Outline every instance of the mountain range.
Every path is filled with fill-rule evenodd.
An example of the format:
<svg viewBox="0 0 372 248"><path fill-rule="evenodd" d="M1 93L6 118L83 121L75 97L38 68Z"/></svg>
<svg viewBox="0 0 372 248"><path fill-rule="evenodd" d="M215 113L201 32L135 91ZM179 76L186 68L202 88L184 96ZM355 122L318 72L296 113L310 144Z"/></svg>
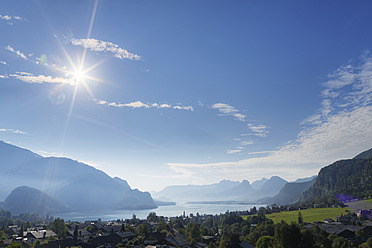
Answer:
<svg viewBox="0 0 372 248"><path fill-rule="evenodd" d="M321 169L318 175L313 176L306 178L300 178L293 182L288 182L277 176L274 176L269 179L264 178L251 184L246 180L239 182L224 180L217 184L205 185L187 185L169 186L161 191L153 194L157 197L164 197L176 201L191 202L200 201L204 202L209 201L241 201L264 204L288 205L296 202L315 201L323 197L334 199L339 196L350 198L365 198L372 197L372 149L363 152L351 159L341 160L336 162Z"/></svg>
<svg viewBox="0 0 372 248"><path fill-rule="evenodd" d="M51 207L46 208L58 212L70 210L75 211L80 211L110 209L151 209L157 207L151 196L148 192L142 192L136 189L132 189L126 181L119 178L112 178L102 171L83 163L68 158L50 157L43 157L28 150L14 146L4 142L0 141L0 199L5 200L1 205L5 209L14 211L18 207L12 204L18 202L15 199L21 195L32 195L44 200L45 203L53 203ZM39 213L46 213L45 208L37 209L31 206L30 210ZM56 201L66 208L53 206L59 206Z"/></svg>
<svg viewBox="0 0 372 248"><path fill-rule="evenodd" d="M170 199L177 202L214 201L237 201L254 202L264 197L272 197L279 193L280 189L288 182L278 176L274 176L269 179L263 179L255 183L250 184L246 179L241 182L227 180L223 180L216 184L204 185L183 185L169 186L160 191L153 194L154 196L159 198L162 197Z"/></svg>
<svg viewBox="0 0 372 248"><path fill-rule="evenodd" d="M154 209L163 202L154 200L148 192L142 192L136 189L132 189L126 181L117 177L112 178L104 172L86 164L68 158L50 157L44 157L25 149L0 141L0 202L0 209L8 210L16 214L24 212L43 214L41 215L74 211L85 211L123 209ZM321 169L318 175L306 178L300 178L293 182L289 182L277 176L273 176L268 179L264 178L252 183L246 180L238 181L223 180L218 183L207 185L179 185L169 186L160 191L152 194L158 199L166 199L168 205L171 201L180 202L242 201L253 203L286 205L301 201L310 201L324 197L332 197L340 195L363 198L372 196L372 148L350 159L338 161Z"/></svg>

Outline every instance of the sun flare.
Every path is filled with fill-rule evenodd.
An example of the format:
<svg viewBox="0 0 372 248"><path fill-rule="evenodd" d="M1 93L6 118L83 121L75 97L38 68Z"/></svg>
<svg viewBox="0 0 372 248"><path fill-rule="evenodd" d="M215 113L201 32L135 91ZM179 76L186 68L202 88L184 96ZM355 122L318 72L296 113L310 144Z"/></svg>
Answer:
<svg viewBox="0 0 372 248"><path fill-rule="evenodd" d="M73 74L73 78L78 81L82 81L86 76L84 71L80 70L76 70Z"/></svg>

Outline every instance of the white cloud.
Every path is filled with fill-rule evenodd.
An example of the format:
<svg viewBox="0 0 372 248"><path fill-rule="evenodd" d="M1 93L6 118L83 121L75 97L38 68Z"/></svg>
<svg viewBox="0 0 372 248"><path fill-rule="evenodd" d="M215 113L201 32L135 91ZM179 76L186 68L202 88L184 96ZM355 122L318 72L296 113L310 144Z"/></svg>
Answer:
<svg viewBox="0 0 372 248"><path fill-rule="evenodd" d="M21 52L16 50L10 46L8 45L9 46L5 47L5 49L13 53L22 58L26 60L28 60L28 58Z"/></svg>
<svg viewBox="0 0 372 248"><path fill-rule="evenodd" d="M13 19L19 21L27 21L27 19L19 16L14 16L4 15L0 15L0 19L2 20L9 21Z"/></svg>
<svg viewBox="0 0 372 248"><path fill-rule="evenodd" d="M245 121L246 116L238 112L240 111L236 109L236 108L228 104L222 103L216 103L211 106L212 109L217 109L221 114L219 115L224 116L232 116L236 119L240 121Z"/></svg>
<svg viewBox="0 0 372 248"><path fill-rule="evenodd" d="M0 61L1 64L5 65L8 64L4 61Z"/></svg>
<svg viewBox="0 0 372 248"><path fill-rule="evenodd" d="M295 140L291 141L274 151L253 152L248 155L264 154L263 156L234 161L214 163L168 163L169 168L180 174L189 175L193 181L196 176L199 184L210 183L209 178L213 178L213 182L223 179L239 180L246 179L251 181L265 177L276 175L281 176L288 180L294 180L301 177L317 174L319 169L338 160L351 158L359 153L372 147L372 58L363 58L357 66L348 65L340 67L336 72L329 75L329 80L324 83L325 91L318 113L308 118L304 123L309 125L303 128ZM248 128L258 135L265 135L266 126L249 124ZM208 178L203 178L199 175L209 175Z"/></svg>
<svg viewBox="0 0 372 248"><path fill-rule="evenodd" d="M77 39L73 38L70 40L71 44L78 46L81 46L92 51L101 52L109 52L113 54L116 57L122 60L125 59L136 60L140 60L141 58L140 56L135 54L131 53L124 49L119 47L118 45L111 42L104 41L95 39Z"/></svg>
<svg viewBox="0 0 372 248"><path fill-rule="evenodd" d="M186 110L193 111L193 107L191 106L183 106L175 105L175 106L168 104L159 104L157 103L147 104L140 101L130 102L132 103L128 103L122 104L124 103L109 102L102 100L97 99L93 99L93 101L100 105L115 107L121 108L123 107L134 108L132 109L139 108L157 108L161 109L162 108L166 108L180 110Z"/></svg>
<svg viewBox="0 0 372 248"><path fill-rule="evenodd" d="M54 77L42 75L38 75L36 76L31 73L23 72L18 72L15 74L10 74L9 76L17 79L27 83L36 83L40 84L45 83L54 83L69 84L73 84L73 82L69 79L58 77Z"/></svg>
<svg viewBox="0 0 372 248"><path fill-rule="evenodd" d="M28 20L19 16L2 15L0 15L0 16L0 21L4 21L8 24L11 25L15 24L13 22L13 20L18 21L26 21Z"/></svg>
<svg viewBox="0 0 372 248"><path fill-rule="evenodd" d="M2 79L6 78L10 78L6 75L0 75L0 78L4 78Z"/></svg>
<svg viewBox="0 0 372 248"><path fill-rule="evenodd" d="M14 129L0 129L0 132L4 132L16 134L28 134L20 130Z"/></svg>
<svg viewBox="0 0 372 248"><path fill-rule="evenodd" d="M255 143L252 141L246 140L248 141L242 141L241 140L240 145L245 146L250 145Z"/></svg>
<svg viewBox="0 0 372 248"><path fill-rule="evenodd" d="M266 126L261 124L262 125L254 125L250 123L246 126L248 126L248 129L252 131L252 135L262 137L266 137L268 133L267 128Z"/></svg>
<svg viewBox="0 0 372 248"><path fill-rule="evenodd" d="M230 154L238 153L242 151L242 149L237 149L235 150L226 150L228 151L225 153Z"/></svg>
<svg viewBox="0 0 372 248"><path fill-rule="evenodd" d="M8 21L12 19L12 17L7 15L3 16L5 15L0 15L0 19L2 19Z"/></svg>

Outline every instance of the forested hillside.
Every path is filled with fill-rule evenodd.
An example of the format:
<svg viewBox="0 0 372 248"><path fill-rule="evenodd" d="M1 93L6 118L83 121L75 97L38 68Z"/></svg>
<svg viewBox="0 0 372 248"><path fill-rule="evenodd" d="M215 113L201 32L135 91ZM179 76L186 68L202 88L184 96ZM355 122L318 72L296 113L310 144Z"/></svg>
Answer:
<svg viewBox="0 0 372 248"><path fill-rule="evenodd" d="M361 154L352 159L338 161L326 167L322 168L315 183L307 190L302 194L301 201L312 200L317 198L334 196L337 194L344 194L356 198L361 198L372 197L372 159L368 154L372 151L370 150Z"/></svg>

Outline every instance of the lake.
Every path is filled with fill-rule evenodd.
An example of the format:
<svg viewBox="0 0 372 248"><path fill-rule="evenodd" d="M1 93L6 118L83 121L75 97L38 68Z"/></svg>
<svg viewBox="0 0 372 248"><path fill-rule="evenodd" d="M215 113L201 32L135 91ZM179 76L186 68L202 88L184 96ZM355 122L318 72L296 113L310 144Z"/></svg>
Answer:
<svg viewBox="0 0 372 248"><path fill-rule="evenodd" d="M58 214L53 216L62 218L67 221L69 220L82 222L86 220L95 220L100 219L104 221L110 220L125 219L131 219L134 213L138 219L146 219L150 212L155 212L158 216L173 217L182 215L185 210L185 215L190 215L191 213L195 215L198 213L202 215L205 214L214 214L212 215L223 213L227 211L240 211L249 210L255 206L258 210L258 208L266 205L257 205L238 203L221 203L217 204L207 203L177 203L177 205L165 206L160 206L156 209L144 210L116 210L97 212L75 212L63 214Z"/></svg>

